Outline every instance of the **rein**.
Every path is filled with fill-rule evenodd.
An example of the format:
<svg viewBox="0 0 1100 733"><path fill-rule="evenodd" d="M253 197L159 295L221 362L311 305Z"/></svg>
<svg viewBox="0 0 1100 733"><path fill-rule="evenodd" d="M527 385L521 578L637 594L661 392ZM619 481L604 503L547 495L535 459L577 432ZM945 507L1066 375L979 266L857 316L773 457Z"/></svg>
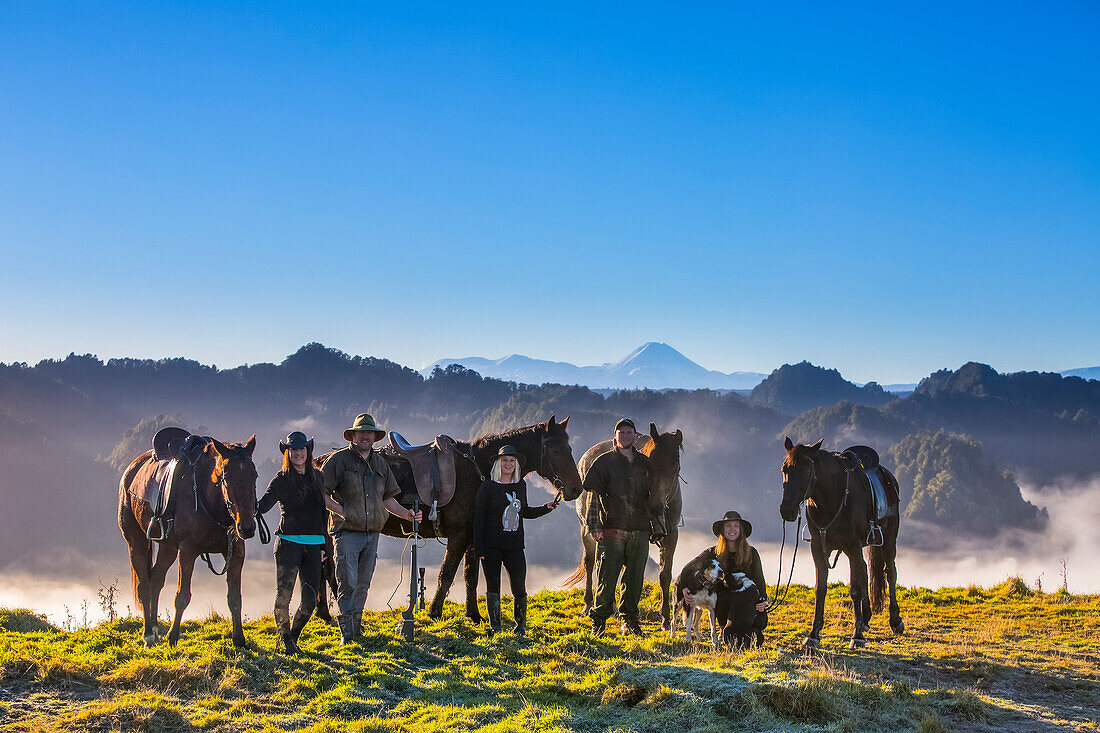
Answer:
<svg viewBox="0 0 1100 733"><path fill-rule="evenodd" d="M221 572L215 569L209 552L201 553L200 558L204 560L212 573L218 576L224 575L227 571L233 554L235 528L232 518L232 502L228 497L228 486L225 476L224 466L220 474L217 485L221 492L224 503L223 505L229 518L228 523L222 521L208 504L204 492L198 490L198 473L196 464L192 464L193 486L196 512L200 510L209 520L226 531L226 539L227 545L224 554L225 562ZM271 540L270 530L262 515L257 514L256 517L259 536L262 543L267 545Z"/></svg>

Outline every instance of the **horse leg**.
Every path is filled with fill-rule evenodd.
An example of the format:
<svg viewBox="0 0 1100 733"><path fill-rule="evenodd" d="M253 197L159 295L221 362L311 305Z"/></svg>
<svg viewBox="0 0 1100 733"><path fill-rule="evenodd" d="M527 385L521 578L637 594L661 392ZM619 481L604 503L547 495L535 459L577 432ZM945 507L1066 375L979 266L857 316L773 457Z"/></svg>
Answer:
<svg viewBox="0 0 1100 733"><path fill-rule="evenodd" d="M660 563L661 567L659 579L661 590L661 596L662 600L660 612L662 621L662 629L669 629L671 621L670 588L672 577L672 571L673 559L678 539L678 529L674 527L669 530L662 543L660 555Z"/></svg>
<svg viewBox="0 0 1100 733"><path fill-rule="evenodd" d="M593 570L596 551L596 543L590 534L584 534L582 538L583 550L583 559L585 570L585 585L584 600L585 604L584 615L588 616L592 609L594 603L593 580Z"/></svg>
<svg viewBox="0 0 1100 733"><path fill-rule="evenodd" d="M437 581L437 588L431 604L429 613L431 618L437 619L442 617L443 606L457 571L459 563L463 560L469 543L468 537L451 536L448 540L447 548L440 569Z"/></svg>
<svg viewBox="0 0 1100 733"><path fill-rule="evenodd" d="M179 547L179 575L177 591L175 598L175 613L168 637L169 646L174 647L178 642L182 616L191 599L191 582L195 562L199 554L188 544Z"/></svg>
<svg viewBox="0 0 1100 733"><path fill-rule="evenodd" d="M855 649L866 645L864 631L869 628L870 607L868 592L867 566L863 556L862 547L849 547L846 552L848 556L850 568L850 594L852 601L854 620L854 631L850 644L850 648Z"/></svg>
<svg viewBox="0 0 1100 733"><path fill-rule="evenodd" d="M896 583L897 579L896 558L896 549L897 523L895 523L892 536L887 539L882 549L885 555L887 581L888 581L890 601L889 605L890 621L891 628L895 634L904 634L905 625L900 613L900 609L896 597Z"/></svg>
<svg viewBox="0 0 1100 733"><path fill-rule="evenodd" d="M482 620L479 610L477 596L479 569L479 561L471 545L464 554L464 580L466 592L466 616L474 622L480 624Z"/></svg>
<svg viewBox="0 0 1100 733"><path fill-rule="evenodd" d="M119 525L127 544L132 573L131 576L134 596L142 611L143 617L143 645L149 647L156 643L156 612L151 613L149 598L151 587L150 583L153 561L153 543L146 538L134 516L128 501L128 495L123 488L120 495Z"/></svg>
<svg viewBox="0 0 1100 733"><path fill-rule="evenodd" d="M157 618L159 610L159 597L164 586L168 570L177 557L179 551L177 545L165 541L156 545L156 558L150 571L149 584L149 605L148 614L151 619L154 642L159 640L161 636Z"/></svg>
<svg viewBox="0 0 1100 733"><path fill-rule="evenodd" d="M820 545L819 541L814 540L811 544L811 551L815 565L815 608L813 624L810 633L804 641L804 648L816 648L820 646L820 634L824 621L824 607L827 590L828 566L827 550Z"/></svg>
<svg viewBox="0 0 1100 733"><path fill-rule="evenodd" d="M245 647L247 642L243 632L242 615L242 574L245 555L245 545L243 540L234 537L233 542L232 553L226 573L227 583L227 599L232 621L232 639L235 647Z"/></svg>

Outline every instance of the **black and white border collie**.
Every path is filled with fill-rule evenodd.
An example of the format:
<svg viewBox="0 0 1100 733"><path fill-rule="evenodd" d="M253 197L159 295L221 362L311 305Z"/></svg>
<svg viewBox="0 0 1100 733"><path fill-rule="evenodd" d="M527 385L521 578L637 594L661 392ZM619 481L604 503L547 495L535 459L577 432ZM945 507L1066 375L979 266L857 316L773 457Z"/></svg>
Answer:
<svg viewBox="0 0 1100 733"><path fill-rule="evenodd" d="M712 649L718 649L719 640L716 619L716 607L719 593L723 590L722 583L724 573L717 559L704 555L694 559L685 566L675 581L676 603L670 625L670 638L675 640L677 619L682 616L687 641L703 640L699 627L704 610L709 612ZM689 606L684 600L690 597L692 601Z"/></svg>

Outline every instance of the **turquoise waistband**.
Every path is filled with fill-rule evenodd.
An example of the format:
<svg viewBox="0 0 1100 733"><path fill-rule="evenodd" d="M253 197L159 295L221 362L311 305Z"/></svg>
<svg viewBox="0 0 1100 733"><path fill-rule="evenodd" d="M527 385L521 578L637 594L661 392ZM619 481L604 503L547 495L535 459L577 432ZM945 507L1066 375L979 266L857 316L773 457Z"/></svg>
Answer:
<svg viewBox="0 0 1100 733"><path fill-rule="evenodd" d="M320 545L325 544L325 537L322 535L287 535L276 533L276 536L286 541L292 542L305 545Z"/></svg>

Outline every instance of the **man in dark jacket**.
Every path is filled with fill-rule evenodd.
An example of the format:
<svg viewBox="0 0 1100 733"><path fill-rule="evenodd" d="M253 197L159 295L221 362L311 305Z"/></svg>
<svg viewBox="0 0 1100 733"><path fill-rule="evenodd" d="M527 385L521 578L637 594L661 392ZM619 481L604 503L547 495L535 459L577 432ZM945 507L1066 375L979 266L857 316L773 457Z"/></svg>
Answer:
<svg viewBox="0 0 1100 733"><path fill-rule="evenodd" d="M651 520L648 509L651 481L648 458L633 448L636 435L634 423L624 417L616 424L613 449L597 457L584 477L583 488L594 493L594 500L590 502L587 523L590 532L597 543L595 564L596 586L595 602L590 614L594 633L602 635L607 620L614 610L616 584L621 572L623 589L618 607L624 632L642 636L638 606L641 595L651 533Z"/></svg>
<svg viewBox="0 0 1100 733"><path fill-rule="evenodd" d="M409 521L421 521L421 513L403 507L398 501L399 490L396 480L383 456L373 450L373 444L386 433L377 427L372 416L363 412L343 434L350 445L330 455L322 468L325 490L336 503L330 505L330 531L333 537L337 586L338 621L343 644L362 634L362 614L376 563L378 539L390 513Z"/></svg>

